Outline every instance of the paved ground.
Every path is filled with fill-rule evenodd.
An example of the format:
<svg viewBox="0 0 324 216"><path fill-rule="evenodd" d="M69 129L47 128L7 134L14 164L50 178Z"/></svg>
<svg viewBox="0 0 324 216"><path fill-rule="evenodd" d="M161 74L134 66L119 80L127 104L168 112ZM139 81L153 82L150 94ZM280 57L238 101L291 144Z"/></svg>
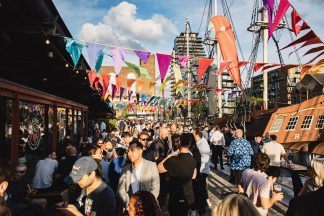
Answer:
<svg viewBox="0 0 324 216"><path fill-rule="evenodd" d="M211 209L212 208L214 207L216 202L222 198L223 194L230 192L236 191L236 190L235 186L228 182L229 174L230 172L228 166L225 165L224 170L219 170L215 171L214 168L208 178L208 183L209 199L212 205ZM278 203L272 208L269 211L269 216L278 216L285 215L286 210L287 212L287 207L290 200L293 196L293 192L290 188L283 186L282 189L284 193L284 197L285 197L283 201ZM210 215L210 210L206 215L206 216ZM289 181L289 179L285 179L285 181Z"/></svg>

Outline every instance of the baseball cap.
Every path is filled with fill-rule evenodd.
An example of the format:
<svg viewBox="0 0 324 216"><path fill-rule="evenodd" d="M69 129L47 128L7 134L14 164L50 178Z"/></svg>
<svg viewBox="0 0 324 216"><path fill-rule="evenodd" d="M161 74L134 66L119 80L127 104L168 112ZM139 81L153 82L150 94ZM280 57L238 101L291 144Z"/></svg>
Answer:
<svg viewBox="0 0 324 216"><path fill-rule="evenodd" d="M69 175L69 176L75 184L76 183L85 175L87 175L98 168L98 166L95 160L90 157L81 157L75 162Z"/></svg>

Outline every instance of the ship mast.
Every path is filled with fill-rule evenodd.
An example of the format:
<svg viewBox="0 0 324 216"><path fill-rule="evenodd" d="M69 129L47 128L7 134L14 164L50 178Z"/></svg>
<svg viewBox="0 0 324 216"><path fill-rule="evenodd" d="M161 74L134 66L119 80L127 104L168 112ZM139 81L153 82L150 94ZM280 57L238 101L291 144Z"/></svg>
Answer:
<svg viewBox="0 0 324 216"><path fill-rule="evenodd" d="M262 22L263 24L261 28L263 40L263 62L266 63L268 62L268 18L267 11L263 4L263 0L261 4L262 16ZM264 70L263 73L263 109L266 110L268 109L268 75L267 70Z"/></svg>
<svg viewBox="0 0 324 216"><path fill-rule="evenodd" d="M222 105L222 94L220 93L218 94L217 95L217 99L218 117L221 118L222 118L223 114ZM216 61L217 66L217 70L219 70L220 65L221 55L220 49L218 41L216 41L216 55L217 63ZM218 73L217 78L217 86L218 90L221 90L222 88L222 75ZM214 0L214 15L217 16L218 12L218 5L217 0Z"/></svg>

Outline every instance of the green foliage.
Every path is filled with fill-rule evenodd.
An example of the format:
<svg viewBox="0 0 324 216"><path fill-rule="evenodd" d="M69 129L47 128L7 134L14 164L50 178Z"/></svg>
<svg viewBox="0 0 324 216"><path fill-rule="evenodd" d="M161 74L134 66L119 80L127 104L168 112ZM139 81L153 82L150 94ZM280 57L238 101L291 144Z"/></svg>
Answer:
<svg viewBox="0 0 324 216"><path fill-rule="evenodd" d="M258 104L262 104L263 100L262 98L258 98L253 96L249 97L248 96L247 100L249 104L254 105L254 106Z"/></svg>

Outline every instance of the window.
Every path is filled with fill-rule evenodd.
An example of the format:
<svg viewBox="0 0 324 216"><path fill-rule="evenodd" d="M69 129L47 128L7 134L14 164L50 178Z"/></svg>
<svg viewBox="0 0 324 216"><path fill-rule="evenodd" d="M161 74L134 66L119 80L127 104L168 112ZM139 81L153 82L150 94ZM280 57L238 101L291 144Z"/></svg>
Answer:
<svg viewBox="0 0 324 216"><path fill-rule="evenodd" d="M320 115L316 124L316 129L323 129L324 127L324 115Z"/></svg>
<svg viewBox="0 0 324 216"><path fill-rule="evenodd" d="M307 117L306 115L302 124L301 129L309 129L310 127L314 116L312 115L307 115Z"/></svg>
<svg viewBox="0 0 324 216"><path fill-rule="evenodd" d="M277 132L279 131L283 121L283 118L278 118L280 119L275 119L272 124L270 130L270 132Z"/></svg>
<svg viewBox="0 0 324 216"><path fill-rule="evenodd" d="M296 117L291 117L289 120L288 124L286 128L286 130L294 130L298 121L299 116L294 116Z"/></svg>

